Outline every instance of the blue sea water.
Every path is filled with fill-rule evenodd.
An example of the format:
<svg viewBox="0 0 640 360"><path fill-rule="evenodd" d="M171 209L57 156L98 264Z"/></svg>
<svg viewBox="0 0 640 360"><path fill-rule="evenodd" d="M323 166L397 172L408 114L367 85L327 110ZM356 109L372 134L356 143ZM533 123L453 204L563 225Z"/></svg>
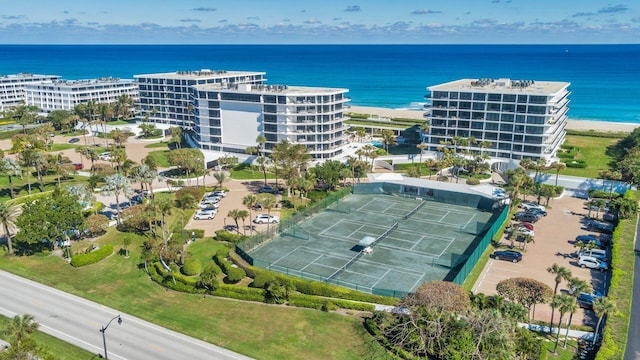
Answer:
<svg viewBox="0 0 640 360"><path fill-rule="evenodd" d="M131 78L136 74L186 70L211 69L265 71L270 84L340 87L349 89L353 105L393 108L422 108L427 86L463 78L507 78L570 82L572 90L569 117L575 119L640 123L640 45L0 45L0 75L24 72L55 74L67 79L79 79L101 77Z"/></svg>

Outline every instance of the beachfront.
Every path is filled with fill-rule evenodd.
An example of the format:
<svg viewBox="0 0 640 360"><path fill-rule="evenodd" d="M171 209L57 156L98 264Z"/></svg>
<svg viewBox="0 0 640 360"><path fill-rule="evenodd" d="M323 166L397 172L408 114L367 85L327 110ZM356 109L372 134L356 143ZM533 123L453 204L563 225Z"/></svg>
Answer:
<svg viewBox="0 0 640 360"><path fill-rule="evenodd" d="M569 119L567 122L567 129L574 130L591 130L600 131L623 132L630 132L640 125L640 124L626 123L617 123L602 121L578 120L573 120ZM400 110L375 107L355 106L351 106L350 112L362 114L369 114L381 117L392 118L424 119L424 111L416 110Z"/></svg>

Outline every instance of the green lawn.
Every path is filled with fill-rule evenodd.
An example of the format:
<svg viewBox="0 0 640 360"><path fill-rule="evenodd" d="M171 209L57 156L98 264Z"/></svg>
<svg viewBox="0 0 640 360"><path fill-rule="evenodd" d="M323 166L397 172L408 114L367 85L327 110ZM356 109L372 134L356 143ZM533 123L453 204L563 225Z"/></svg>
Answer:
<svg viewBox="0 0 640 360"><path fill-rule="evenodd" d="M28 178L26 173L23 173L23 178L12 178L15 196L18 197L24 196L28 194ZM5 176L0 176L0 203L10 199L8 178ZM53 190L57 184L57 175L48 175L43 177L44 190L49 191ZM70 176L68 179L62 179L61 183L63 187L67 185L75 184L87 178ZM36 173L34 172L31 176L31 195L36 194L41 192L39 191ZM86 161L84 165L87 165Z"/></svg>
<svg viewBox="0 0 640 360"><path fill-rule="evenodd" d="M60 151L77 148L79 145L70 144L66 143L53 143L49 151L51 152Z"/></svg>
<svg viewBox="0 0 640 360"><path fill-rule="evenodd" d="M148 144L143 147L148 148L162 148L169 149L168 145L170 144L164 141L160 141L162 142Z"/></svg>
<svg viewBox="0 0 640 360"><path fill-rule="evenodd" d="M621 139L611 138L593 137L577 135L567 135L565 144L579 147L579 152L575 159L585 160L589 166L583 169L577 168L567 168L560 173L563 175L580 176L590 178L597 178L599 170L608 169L615 166L616 161L614 157L607 154L607 148L616 144ZM555 174L555 171L552 170L548 172Z"/></svg>
<svg viewBox="0 0 640 360"><path fill-rule="evenodd" d="M143 237L130 234L133 240L130 250L130 258L126 259L116 253L95 265L74 269L57 256L5 257L0 262L0 268L115 308L123 312L130 313L163 326L170 328L258 359L382 359L381 349L366 333L359 318L318 311L208 297L168 291L152 282L139 266ZM210 239L196 241L193 251L206 260L218 245ZM122 234L111 228L106 236L98 240L98 244L113 243L117 251L121 246Z"/></svg>
<svg viewBox="0 0 640 360"><path fill-rule="evenodd" d="M248 165L244 164L240 164L230 170L230 177L237 180L264 180L264 173L260 169L252 167ZM275 174L271 173L272 172L267 171L267 179L275 179Z"/></svg>
<svg viewBox="0 0 640 360"><path fill-rule="evenodd" d="M147 155L155 159L160 167L169 167L171 166L168 161L167 159L167 155L170 150L160 150L156 151L152 151Z"/></svg>
<svg viewBox="0 0 640 360"><path fill-rule="evenodd" d="M32 335L37 344L45 348L57 358L68 360L86 360L99 359L99 356L51 336L39 331L37 331ZM4 330L10 319L1 315L0 316L0 332ZM64 357L60 356L64 353Z"/></svg>

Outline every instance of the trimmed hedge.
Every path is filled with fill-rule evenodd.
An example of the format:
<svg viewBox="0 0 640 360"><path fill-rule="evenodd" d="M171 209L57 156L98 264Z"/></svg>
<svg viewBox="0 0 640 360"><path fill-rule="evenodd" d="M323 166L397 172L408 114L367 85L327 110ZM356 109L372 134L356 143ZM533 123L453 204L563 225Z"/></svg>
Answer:
<svg viewBox="0 0 640 360"><path fill-rule="evenodd" d="M311 308L319 310L328 311L335 310L339 308L363 311L369 311L373 312L375 309L375 305L345 300L321 298L316 296L301 294L290 294L289 297L288 304L291 306Z"/></svg>
<svg viewBox="0 0 640 360"><path fill-rule="evenodd" d="M87 254L80 254L74 255L71 259L71 265L75 267L80 267L85 266L96 263L109 256L113 253L113 245L109 244Z"/></svg>
<svg viewBox="0 0 640 360"><path fill-rule="evenodd" d="M188 276L198 276L202 271L202 265L199 259L195 258L191 257L193 258L188 258L185 262L182 268L183 273Z"/></svg>
<svg viewBox="0 0 640 360"><path fill-rule="evenodd" d="M572 160L566 162L566 166L569 168L585 168L587 167L587 163L583 160Z"/></svg>
<svg viewBox="0 0 640 360"><path fill-rule="evenodd" d="M608 199L611 195L613 200L621 196L620 194L614 191L612 195L609 191L595 190L589 190L589 197L591 198Z"/></svg>
<svg viewBox="0 0 640 360"><path fill-rule="evenodd" d="M172 273L165 270L159 261L153 263L148 267L149 271L149 276L157 283L170 289L177 291L191 293L201 293L205 291L197 288L197 279L187 277L177 272Z"/></svg>
<svg viewBox="0 0 640 360"><path fill-rule="evenodd" d="M215 240L220 241L234 243L244 240L245 236L227 231L228 230L219 230L215 232L216 235L214 236Z"/></svg>
<svg viewBox="0 0 640 360"><path fill-rule="evenodd" d="M264 302L264 297L263 290L261 289L252 288L225 284L221 284L210 294L217 296L236 299L249 301Z"/></svg>
<svg viewBox="0 0 640 360"><path fill-rule="evenodd" d="M219 254L214 256L214 261L219 265L222 270L227 276L227 280L232 283L236 283L243 279L246 275L245 271L239 267L233 267L232 264L227 261L224 257Z"/></svg>
<svg viewBox="0 0 640 360"><path fill-rule="evenodd" d="M257 288L264 288L265 285L270 281L275 280L275 278L272 274L265 272L261 273L256 276L255 276L254 280L250 285L250 287Z"/></svg>

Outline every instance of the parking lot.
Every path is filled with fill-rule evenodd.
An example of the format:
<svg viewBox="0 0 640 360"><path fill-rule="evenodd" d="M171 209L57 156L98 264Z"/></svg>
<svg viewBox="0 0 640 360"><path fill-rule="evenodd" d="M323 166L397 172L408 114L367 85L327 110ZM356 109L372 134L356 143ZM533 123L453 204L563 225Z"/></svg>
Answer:
<svg viewBox="0 0 640 360"><path fill-rule="evenodd" d="M541 218L535 225L535 242L528 244L521 262L517 263L490 259L483 270L473 289L473 293L483 293L487 295L496 295L496 284L502 280L514 277L521 277L532 278L543 282L553 289L555 285L555 275L549 273L545 270L555 263L570 270L573 276L584 280L592 286L595 291L606 294L604 287L610 272L601 272L594 270L580 268L577 264L577 259L569 256L576 251L574 242L577 235L584 234L598 234L586 230L586 217L589 211L584 208L585 200L569 197L564 197L560 199L552 200L547 208L548 216ZM592 311L579 308L574 315L572 325L594 325L596 320ZM551 307L547 304L536 305L535 320L550 321ZM567 284L564 280L559 287L559 293L568 291ZM504 238L502 244L508 246L510 242ZM596 216L594 211L591 216ZM516 250L519 243L516 242ZM554 321L558 319L557 315Z"/></svg>

